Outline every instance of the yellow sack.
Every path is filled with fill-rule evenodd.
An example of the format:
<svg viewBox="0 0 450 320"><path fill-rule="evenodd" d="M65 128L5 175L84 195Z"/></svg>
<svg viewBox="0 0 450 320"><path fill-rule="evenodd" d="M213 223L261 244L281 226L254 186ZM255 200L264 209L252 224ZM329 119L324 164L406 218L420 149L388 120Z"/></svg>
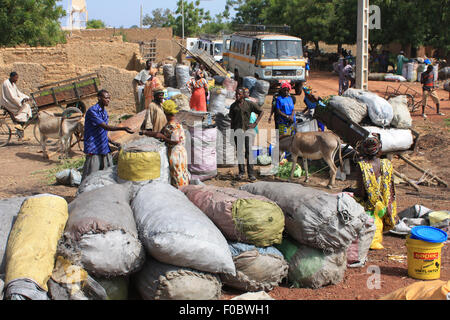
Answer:
<svg viewBox="0 0 450 320"><path fill-rule="evenodd" d="M47 282L51 277L55 262L55 256L58 242L64 230L68 217L68 205L65 199L57 196L45 195L27 199L23 204L11 231L7 245L6 254L6 272L5 285L16 279L30 279L37 283L43 290L48 291Z"/></svg>
<svg viewBox="0 0 450 320"><path fill-rule="evenodd" d="M160 171L161 165L161 155L157 152L126 152L122 150L119 153L117 172L120 179L131 181L140 181L153 180L159 178L161 173Z"/></svg>
<svg viewBox="0 0 450 320"><path fill-rule="evenodd" d="M423 281L417 282L404 288L399 289L387 295L380 298L379 300L447 300L450 293L450 281L435 280L433 281Z"/></svg>

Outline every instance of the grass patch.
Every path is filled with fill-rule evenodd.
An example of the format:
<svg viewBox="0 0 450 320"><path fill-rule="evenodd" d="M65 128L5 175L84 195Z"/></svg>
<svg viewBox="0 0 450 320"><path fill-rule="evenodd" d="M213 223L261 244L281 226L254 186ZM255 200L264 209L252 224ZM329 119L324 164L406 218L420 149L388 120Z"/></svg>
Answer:
<svg viewBox="0 0 450 320"><path fill-rule="evenodd" d="M444 122L446 126L450 126L450 118L446 118L445 120L444 118Z"/></svg>
<svg viewBox="0 0 450 320"><path fill-rule="evenodd" d="M65 160L59 164L55 167L50 169L42 170L35 171L30 174L35 175L43 174L45 178L45 183L48 185L54 184L56 181L56 174L61 171L67 169L78 169L82 167L83 167L85 160L85 156L78 158L75 159Z"/></svg>

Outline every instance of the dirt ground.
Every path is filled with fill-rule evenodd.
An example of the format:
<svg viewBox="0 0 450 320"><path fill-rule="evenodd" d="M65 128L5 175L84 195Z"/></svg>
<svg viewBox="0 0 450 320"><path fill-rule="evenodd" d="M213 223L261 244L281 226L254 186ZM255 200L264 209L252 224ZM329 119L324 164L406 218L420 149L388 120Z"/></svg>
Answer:
<svg viewBox="0 0 450 320"><path fill-rule="evenodd" d="M404 237L386 233L383 239L384 250L370 251L367 264L361 268L348 268L343 281L339 284L316 289L305 289L289 288L285 282L268 294L278 300L370 300L377 299L393 291L418 281L407 276L407 251ZM0 198L48 193L60 195L70 202L75 196L76 188L49 183L48 170L54 169L60 163L55 155L50 161L43 159L40 147L33 138L32 127L27 129L26 134L32 140L20 143L15 136L9 145L0 149L2 164L0 168ZM429 109L426 121L420 115L420 110L412 114L414 130L421 134L416 152L406 156L425 170L436 175L445 181L450 182L449 138L450 114L449 93L440 89L438 93L441 99L441 110L446 116L433 115L436 111ZM399 181L396 186L398 212L417 204L436 210L450 210L449 188L441 185L420 184L420 193L404 182ZM307 84L313 88L314 94L324 97L338 92L338 78L327 72L312 72ZM204 183L221 186L236 187L249 182L243 181L237 182L233 180L233 175L237 174L237 168L221 168L217 177ZM420 181L426 175L400 159L394 158L394 168L415 181ZM450 247L448 241L442 250L441 280L450 280ZM384 96L387 87L397 88L400 83L369 81L369 90ZM312 177L308 186L329 191L326 187L328 172L323 172ZM379 288L371 289L370 283L373 278L373 266L380 268L380 283ZM273 127L266 122L270 111L268 103L272 100L269 96L264 107L265 114L260 123L261 128ZM336 192L354 184L355 180L337 181L336 187L331 191ZM222 299L229 299L242 293L225 287ZM297 97L296 111L300 111L304 108L303 97ZM408 83L407 85L420 93L420 85L416 83ZM73 158L82 156L82 152L75 147ZM303 184L303 180L298 179L294 182ZM263 178L259 179L276 180L273 178Z"/></svg>

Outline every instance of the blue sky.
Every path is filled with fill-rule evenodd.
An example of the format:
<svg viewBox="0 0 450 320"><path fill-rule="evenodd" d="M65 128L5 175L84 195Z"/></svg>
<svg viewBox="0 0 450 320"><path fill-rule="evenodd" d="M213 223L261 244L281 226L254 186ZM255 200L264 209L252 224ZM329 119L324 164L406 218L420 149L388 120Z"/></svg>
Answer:
<svg viewBox="0 0 450 320"><path fill-rule="evenodd" d="M88 12L88 19L99 19L105 22L108 27L125 27L125 28L140 24L140 7L143 6L143 14L151 14L151 11L157 8L167 8L175 11L177 0L101 0L86 0ZM200 7L210 11L212 17L224 10L226 0L202 0L200 3ZM66 11L71 1L69 0L58 1L58 5L62 5ZM66 26L68 23L68 19L66 15L61 21L61 25Z"/></svg>

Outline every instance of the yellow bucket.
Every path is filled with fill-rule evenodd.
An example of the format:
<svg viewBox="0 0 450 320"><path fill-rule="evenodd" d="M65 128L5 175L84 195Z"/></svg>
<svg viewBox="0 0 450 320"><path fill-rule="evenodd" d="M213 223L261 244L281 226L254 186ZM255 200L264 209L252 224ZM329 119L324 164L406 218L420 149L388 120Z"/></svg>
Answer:
<svg viewBox="0 0 450 320"><path fill-rule="evenodd" d="M406 245L408 254L408 275L413 278L423 280L434 280L440 278L441 254L441 249L445 243L433 243L420 240L412 239L408 237L406 241Z"/></svg>

